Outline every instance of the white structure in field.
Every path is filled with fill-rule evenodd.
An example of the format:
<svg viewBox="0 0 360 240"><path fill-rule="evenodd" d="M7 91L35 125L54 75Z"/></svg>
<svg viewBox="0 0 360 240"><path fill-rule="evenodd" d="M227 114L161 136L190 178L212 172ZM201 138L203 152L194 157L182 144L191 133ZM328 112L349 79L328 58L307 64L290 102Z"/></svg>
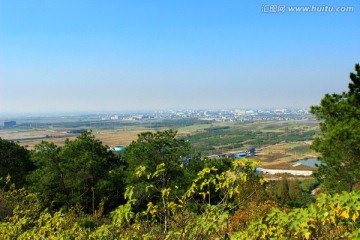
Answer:
<svg viewBox="0 0 360 240"><path fill-rule="evenodd" d="M313 172L312 171L294 170L286 170L274 169L270 169L258 168L259 171L265 174L269 174L273 175L278 174L289 174L299 176L311 176Z"/></svg>

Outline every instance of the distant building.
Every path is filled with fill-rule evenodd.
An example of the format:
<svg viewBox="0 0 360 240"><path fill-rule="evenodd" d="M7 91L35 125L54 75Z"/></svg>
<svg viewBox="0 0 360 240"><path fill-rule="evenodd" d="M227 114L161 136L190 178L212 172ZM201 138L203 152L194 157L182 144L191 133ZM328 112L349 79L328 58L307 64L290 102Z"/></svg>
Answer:
<svg viewBox="0 0 360 240"><path fill-rule="evenodd" d="M16 126L16 121L4 121L4 128L10 128Z"/></svg>
<svg viewBox="0 0 360 240"><path fill-rule="evenodd" d="M256 150L254 146L250 147L247 151L250 156L252 156L256 155Z"/></svg>
<svg viewBox="0 0 360 240"><path fill-rule="evenodd" d="M296 170L292 170L274 169L270 169L258 168L254 171L257 172L261 172L265 174L275 175L276 174L289 174L299 176L311 176L313 172L312 171Z"/></svg>
<svg viewBox="0 0 360 240"><path fill-rule="evenodd" d="M233 158L237 159L241 158L245 158L247 156L246 152L241 152L236 154L235 155L234 153Z"/></svg>
<svg viewBox="0 0 360 240"><path fill-rule="evenodd" d="M110 149L110 150L116 152L121 152L125 151L126 148L122 146L115 146Z"/></svg>

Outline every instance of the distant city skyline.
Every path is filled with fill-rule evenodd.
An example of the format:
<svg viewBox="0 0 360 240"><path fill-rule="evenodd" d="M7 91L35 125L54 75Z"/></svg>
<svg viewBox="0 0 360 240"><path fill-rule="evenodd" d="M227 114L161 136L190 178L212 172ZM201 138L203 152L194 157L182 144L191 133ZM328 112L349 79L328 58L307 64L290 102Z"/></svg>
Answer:
<svg viewBox="0 0 360 240"><path fill-rule="evenodd" d="M290 108L308 108L312 105L317 105L326 93L339 93L347 90L349 75L355 64L360 62L360 13L360 3L354 0L336 1L287 0L283 6L353 6L354 12L264 12L267 7L265 0L243 2L232 0L226 2L211 0L189 1L185 0L163 1L76 1L16 0L12 1L0 1L0 114L26 112L103 112L181 109Z"/></svg>
<svg viewBox="0 0 360 240"><path fill-rule="evenodd" d="M59 121L59 119L75 119L83 121L86 119L89 121L106 121L137 120L164 119L185 119L196 118L198 119L218 121L236 121L269 120L306 120L313 119L316 117L308 113L310 109L293 109L289 108L285 109L277 108L272 109L195 109L162 110L152 111L128 111L118 112L114 111L110 112L74 112L38 113L34 112L30 114L24 113L0 113L0 127L2 122L17 120L40 120L50 121L54 120Z"/></svg>

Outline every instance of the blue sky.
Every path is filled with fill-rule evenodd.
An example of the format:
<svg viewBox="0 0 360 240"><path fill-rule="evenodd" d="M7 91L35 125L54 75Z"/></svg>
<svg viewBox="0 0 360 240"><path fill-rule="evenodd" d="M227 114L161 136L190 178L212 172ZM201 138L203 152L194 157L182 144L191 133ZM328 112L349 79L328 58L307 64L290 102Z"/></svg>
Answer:
<svg viewBox="0 0 360 240"><path fill-rule="evenodd" d="M109 111L187 108L212 108L308 107L318 103L325 93L340 92L347 89L349 72L353 70L354 64L360 62L360 1L331 1L295 0L277 1L261 0L251 1L187 0L122 1L74 0L0 0L0 113L9 112L103 111ZM287 8L291 6L353 6L355 11L346 13L330 12L305 12L263 13L262 8L271 4L285 4Z"/></svg>

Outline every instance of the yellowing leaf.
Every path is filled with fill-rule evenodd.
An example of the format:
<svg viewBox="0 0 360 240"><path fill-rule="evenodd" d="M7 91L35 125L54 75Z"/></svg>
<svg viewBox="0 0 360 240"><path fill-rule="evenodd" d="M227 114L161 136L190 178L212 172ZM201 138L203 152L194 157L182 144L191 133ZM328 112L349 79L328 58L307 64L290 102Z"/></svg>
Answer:
<svg viewBox="0 0 360 240"><path fill-rule="evenodd" d="M165 163L160 163L162 164L158 164L156 168L156 170L157 170L161 169L165 167Z"/></svg>
<svg viewBox="0 0 360 240"><path fill-rule="evenodd" d="M354 223L359 216L359 213L357 212L353 214L352 219L354 221Z"/></svg>
<svg viewBox="0 0 360 240"><path fill-rule="evenodd" d="M157 207L155 204L154 206L152 202L149 202L147 205L148 208L147 211L150 212L151 215L154 215L157 211Z"/></svg>
<svg viewBox="0 0 360 240"><path fill-rule="evenodd" d="M163 197L168 197L170 194L170 188L165 188L167 189L162 189L162 191L161 192Z"/></svg>
<svg viewBox="0 0 360 240"><path fill-rule="evenodd" d="M261 178L263 179L260 179L260 184L263 185L265 183L269 182L269 180L265 178Z"/></svg>
<svg viewBox="0 0 360 240"><path fill-rule="evenodd" d="M136 177L140 178L144 173L146 169L146 167L144 166L140 166L136 168L135 173Z"/></svg>
<svg viewBox="0 0 360 240"><path fill-rule="evenodd" d="M345 217L343 218L348 219L349 217L349 213L348 215L347 211L343 211L340 216Z"/></svg>

